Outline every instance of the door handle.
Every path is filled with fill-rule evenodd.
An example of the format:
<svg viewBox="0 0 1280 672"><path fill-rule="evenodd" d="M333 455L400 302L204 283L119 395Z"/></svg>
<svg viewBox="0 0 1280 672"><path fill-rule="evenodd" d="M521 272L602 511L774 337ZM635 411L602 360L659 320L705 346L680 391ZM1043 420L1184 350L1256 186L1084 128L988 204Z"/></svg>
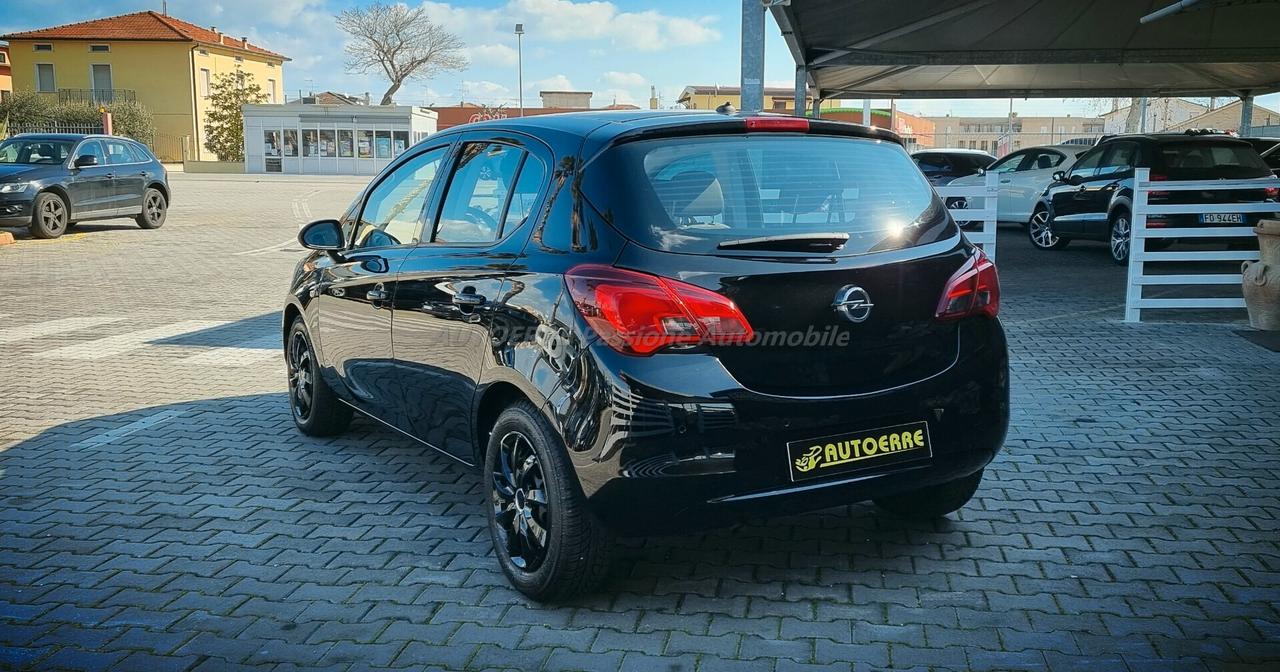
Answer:
<svg viewBox="0 0 1280 672"><path fill-rule="evenodd" d="M463 307L475 307L484 304L486 300L485 297L477 294L473 291L469 292L464 291L453 295L452 300L453 304Z"/></svg>
<svg viewBox="0 0 1280 672"><path fill-rule="evenodd" d="M372 302L383 302L389 300L390 295L380 284L374 288L367 291L366 295L366 299Z"/></svg>
<svg viewBox="0 0 1280 672"><path fill-rule="evenodd" d="M107 173L105 177L109 179L115 179L116 175L115 173Z"/></svg>
<svg viewBox="0 0 1280 672"><path fill-rule="evenodd" d="M1011 183L1011 180L1009 179L1004 179L999 181L1002 184L1007 184Z"/></svg>

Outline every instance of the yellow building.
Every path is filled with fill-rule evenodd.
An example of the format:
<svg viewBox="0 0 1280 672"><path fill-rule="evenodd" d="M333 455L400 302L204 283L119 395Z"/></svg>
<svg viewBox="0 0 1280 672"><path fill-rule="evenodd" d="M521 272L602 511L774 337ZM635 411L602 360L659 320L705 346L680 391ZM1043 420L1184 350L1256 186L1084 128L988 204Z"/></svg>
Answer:
<svg viewBox="0 0 1280 672"><path fill-rule="evenodd" d="M284 102L283 64L288 58L249 43L247 39L224 35L214 27L204 28L151 10L8 35L14 91L37 91L67 101L105 102L135 100L153 113L156 127L155 151L162 160L217 160L204 146L204 126L209 94L216 75L241 70L251 75L272 103Z"/></svg>
<svg viewBox="0 0 1280 672"><path fill-rule="evenodd" d="M8 56L9 56L8 47L0 44L0 100L6 98L12 90L11 69Z"/></svg>
<svg viewBox="0 0 1280 672"><path fill-rule="evenodd" d="M740 87L720 86L702 86L697 85L684 87L677 102L687 109L714 109L727 102L740 110L741 106ZM763 108L765 112L790 113L794 112L795 89L785 88L765 87L764 91ZM840 100L830 99L822 102L821 109L834 109L841 107ZM812 109L812 95L806 95L805 110Z"/></svg>

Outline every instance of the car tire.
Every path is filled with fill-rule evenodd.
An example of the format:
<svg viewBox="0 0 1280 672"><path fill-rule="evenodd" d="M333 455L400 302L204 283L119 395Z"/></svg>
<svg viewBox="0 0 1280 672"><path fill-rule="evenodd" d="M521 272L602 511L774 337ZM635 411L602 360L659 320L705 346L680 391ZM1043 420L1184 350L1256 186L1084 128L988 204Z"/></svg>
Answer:
<svg viewBox="0 0 1280 672"><path fill-rule="evenodd" d="M135 220L141 228L148 229L160 228L164 223L167 217L167 200L160 190L153 188L147 188L143 195L142 212L136 216Z"/></svg>
<svg viewBox="0 0 1280 672"><path fill-rule="evenodd" d="M32 204L32 217L29 229L33 237L43 239L53 239L65 234L69 227L70 212L66 201L58 194L46 191L37 195Z"/></svg>
<svg viewBox="0 0 1280 672"><path fill-rule="evenodd" d="M1070 243L1070 239L1059 236L1053 232L1052 221L1047 210L1039 207L1033 214L1028 222L1026 229L1033 247L1042 250L1058 250L1064 248Z"/></svg>
<svg viewBox="0 0 1280 672"><path fill-rule="evenodd" d="M1108 248L1112 261L1118 265L1128 265L1131 246L1131 237L1132 231L1130 213L1126 210L1121 208L1113 211L1108 220Z"/></svg>
<svg viewBox="0 0 1280 672"><path fill-rule="evenodd" d="M332 436L344 432L352 420L352 409L341 401L320 374L318 363L304 319L300 315L291 324L285 344L285 353L288 378L288 395L291 414L298 429L305 435L319 437Z"/></svg>
<svg viewBox="0 0 1280 672"><path fill-rule="evenodd" d="M978 488L984 472L980 470L975 473L959 479L892 496L879 498L873 500L878 507L900 517L923 520L940 518L958 510L970 501Z"/></svg>
<svg viewBox="0 0 1280 672"><path fill-rule="evenodd" d="M501 567L513 587L531 599L542 602L563 599L595 589L607 573L612 545L611 534L589 509L560 438L539 411L528 401L519 401L501 412L486 442L483 471L486 495L486 515L495 551Z"/></svg>

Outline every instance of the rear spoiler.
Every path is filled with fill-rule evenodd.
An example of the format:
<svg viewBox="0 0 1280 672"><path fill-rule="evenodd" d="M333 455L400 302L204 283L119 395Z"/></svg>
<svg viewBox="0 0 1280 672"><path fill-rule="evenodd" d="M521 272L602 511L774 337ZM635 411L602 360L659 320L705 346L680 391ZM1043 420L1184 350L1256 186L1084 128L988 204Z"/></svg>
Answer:
<svg viewBox="0 0 1280 672"><path fill-rule="evenodd" d="M609 144L615 145L633 141L718 134L724 135L763 132L788 132L812 135L853 137L891 142L902 146L903 142L896 133L882 128L864 126L847 122L785 115L717 115L707 115L707 121L691 123L685 119L678 124L645 126L625 131L615 136Z"/></svg>

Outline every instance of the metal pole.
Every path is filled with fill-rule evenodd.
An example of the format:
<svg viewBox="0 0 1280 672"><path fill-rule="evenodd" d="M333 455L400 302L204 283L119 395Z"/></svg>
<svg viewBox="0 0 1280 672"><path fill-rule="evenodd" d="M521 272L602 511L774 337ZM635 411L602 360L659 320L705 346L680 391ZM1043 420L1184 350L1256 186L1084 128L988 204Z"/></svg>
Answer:
<svg viewBox="0 0 1280 672"><path fill-rule="evenodd" d="M522 37L523 33L522 24L517 26L517 32L516 32L518 48L518 94L519 116L524 117L523 96L522 52Z"/></svg>
<svg viewBox="0 0 1280 672"><path fill-rule="evenodd" d="M1139 132L1144 133L1148 132L1147 131L1148 98L1144 97L1139 99L1140 121L1139 128Z"/></svg>
<svg viewBox="0 0 1280 672"><path fill-rule="evenodd" d="M807 106L806 102L807 96L807 69L802 65L796 66L795 83L795 97L793 114L796 116L805 116Z"/></svg>
<svg viewBox="0 0 1280 672"><path fill-rule="evenodd" d="M741 61L740 92L740 110L745 113L757 113L763 110L763 86L765 43L764 39L765 21L765 11L760 0L742 0Z"/></svg>
<svg viewBox="0 0 1280 672"><path fill-rule="evenodd" d="M1252 128L1252 121L1254 102L1254 97L1251 95L1247 95L1241 98L1242 103L1240 123L1237 132L1239 136L1244 137L1251 135Z"/></svg>
<svg viewBox="0 0 1280 672"><path fill-rule="evenodd" d="M870 99L864 99L863 103L862 124L869 127L874 125L871 118L872 114L871 101Z"/></svg>
<svg viewBox="0 0 1280 672"><path fill-rule="evenodd" d="M822 99L815 91L812 107L812 118L816 119L821 118L821 109Z"/></svg>

